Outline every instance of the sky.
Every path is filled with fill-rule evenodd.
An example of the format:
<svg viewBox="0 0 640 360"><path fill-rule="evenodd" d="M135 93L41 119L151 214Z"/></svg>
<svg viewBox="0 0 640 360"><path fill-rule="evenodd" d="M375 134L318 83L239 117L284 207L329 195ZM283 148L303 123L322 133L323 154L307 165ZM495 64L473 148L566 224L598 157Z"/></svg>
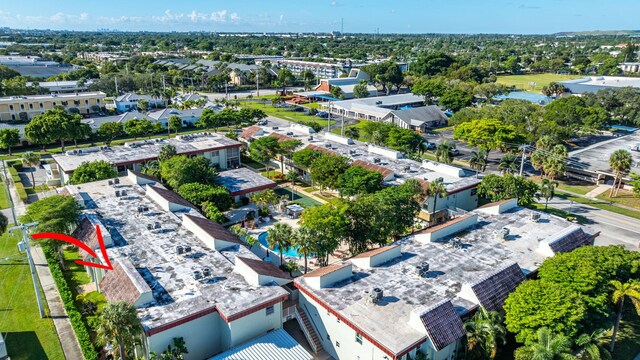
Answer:
<svg viewBox="0 0 640 360"><path fill-rule="evenodd" d="M27 29L83 30L114 29L125 31L199 31L234 32L319 32L340 31L343 18L345 33L387 33L480 33L545 34L565 31L628 30L640 29L637 16L640 12L640 1L636 0L404 0L397 1L385 0L187 0L180 1L156 0L102 0L41 0L19 1L5 0L0 7L0 27Z"/></svg>

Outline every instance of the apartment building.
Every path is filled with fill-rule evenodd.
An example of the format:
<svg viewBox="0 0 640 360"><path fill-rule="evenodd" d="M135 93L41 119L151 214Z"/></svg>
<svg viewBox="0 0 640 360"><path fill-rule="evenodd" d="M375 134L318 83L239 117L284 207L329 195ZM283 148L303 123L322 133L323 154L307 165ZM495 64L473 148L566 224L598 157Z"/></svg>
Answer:
<svg viewBox="0 0 640 360"><path fill-rule="evenodd" d="M17 120L28 121L40 114L57 106L62 106L67 112L82 114L90 114L100 112L105 105L104 101L106 94L102 92L78 92L80 93L57 94L53 93L48 95L14 96L0 98L0 121L13 121Z"/></svg>
<svg viewBox="0 0 640 360"><path fill-rule="evenodd" d="M149 108L163 108L167 106L167 100L162 98L157 98L150 95L144 94L127 93L119 96L114 99L113 107L119 111L126 112L124 111L137 110L138 108L138 102L143 99L147 101L149 105Z"/></svg>
<svg viewBox="0 0 640 360"><path fill-rule="evenodd" d="M344 71L342 65L336 64L295 60L284 59L282 60L271 60L271 64L277 67L289 69L294 75L300 75L303 71L309 70L318 78L338 78ZM258 61L256 61L257 65Z"/></svg>
<svg viewBox="0 0 640 360"><path fill-rule="evenodd" d="M384 247L378 248L314 271L295 279L294 284L299 290L299 305L311 320L307 330L317 337L323 349L336 359L363 359L382 360L415 358L419 352L431 360L455 360L464 350L461 339L466 335L462 322L480 306L493 310L501 309L506 298L519 284L532 274L546 258L583 246L590 245L598 234L591 234L584 228L557 217L517 206L517 198L488 205L438 226L429 228Z"/></svg>
<svg viewBox="0 0 640 360"><path fill-rule="evenodd" d="M407 94L401 94L385 96L380 96L320 103L320 110L327 111L336 116L345 116L350 118L367 120L372 121L382 121L393 110L397 110L424 106L424 97L409 93Z"/></svg>
<svg viewBox="0 0 640 360"><path fill-rule="evenodd" d="M51 170L52 177L48 180L55 180L59 179L62 184L67 184L72 173L83 163L103 160L110 163L119 173L124 174L128 170L140 171L145 162L156 160L163 145L174 145L178 155L185 155L190 157L203 156L211 161L212 166L222 169L235 168L240 166L240 153L241 143L216 133L203 132L194 134L184 135L169 139L156 139L127 142L122 146L105 146L70 150L63 154L56 154L52 156L56 164L49 165L56 168ZM53 178L54 174L53 170L57 170L59 178Z"/></svg>
<svg viewBox="0 0 640 360"><path fill-rule="evenodd" d="M129 171L128 176L66 187L66 192L77 198L83 208L79 227L71 234L93 249L99 249L96 227L100 228L113 269L109 271L86 267L91 279L109 303L123 301L135 306L144 331L142 343L137 350L137 356L147 358L151 352L163 353L176 337L185 339L189 352L184 359L202 360L208 358L281 328L292 307L282 305L291 295L282 285L291 283L291 278L271 263L263 261L247 249L244 242L220 225L205 218L189 202L146 177ZM101 253L97 259L81 249L81 255L85 261L104 263Z"/></svg>

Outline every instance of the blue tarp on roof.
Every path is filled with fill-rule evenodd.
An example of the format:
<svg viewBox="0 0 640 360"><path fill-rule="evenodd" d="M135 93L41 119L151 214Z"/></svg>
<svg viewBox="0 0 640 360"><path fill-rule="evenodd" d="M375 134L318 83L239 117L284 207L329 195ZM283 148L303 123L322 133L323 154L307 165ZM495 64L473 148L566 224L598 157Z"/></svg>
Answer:
<svg viewBox="0 0 640 360"><path fill-rule="evenodd" d="M619 130L631 132L634 132L639 129L637 128L627 126L617 125L611 125L611 129L612 128L616 130Z"/></svg>

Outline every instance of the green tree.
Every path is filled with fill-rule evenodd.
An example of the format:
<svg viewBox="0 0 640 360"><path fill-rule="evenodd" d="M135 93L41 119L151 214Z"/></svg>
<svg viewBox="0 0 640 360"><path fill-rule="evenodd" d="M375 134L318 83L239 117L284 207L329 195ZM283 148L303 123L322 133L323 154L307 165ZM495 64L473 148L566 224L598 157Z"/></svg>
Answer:
<svg viewBox="0 0 640 360"><path fill-rule="evenodd" d="M139 137L146 136L154 131L154 124L150 120L144 119L139 119L135 118L126 121L124 125L124 129L127 135L132 136L136 139Z"/></svg>
<svg viewBox="0 0 640 360"><path fill-rule="evenodd" d="M200 156L192 158L184 156L175 156L160 163L160 173L163 180L173 189L178 189L181 185L189 183L196 183L209 184L213 183L216 175L215 171L211 166L209 159Z"/></svg>
<svg viewBox="0 0 640 360"><path fill-rule="evenodd" d="M616 318L611 341L610 350L613 354L616 338L623 312L624 303L627 298L631 301L638 315L640 315L640 284L636 283L623 283L617 280L611 280L610 285L613 290L611 296L611 300L616 306Z"/></svg>
<svg viewBox="0 0 640 360"><path fill-rule="evenodd" d="M549 200L553 198L555 194L555 190L559 183L548 179L542 179L542 183L540 185L539 192L535 195L538 199L542 198L545 199L545 209L547 209Z"/></svg>
<svg viewBox="0 0 640 360"><path fill-rule="evenodd" d="M365 98L369 96L370 94L368 88L368 82L363 80L358 84L354 86L353 94L355 98Z"/></svg>
<svg viewBox="0 0 640 360"><path fill-rule="evenodd" d="M437 213L437 198L444 198L448 195L444 181L439 178L429 182L426 191L426 195L429 197L433 197L433 213Z"/></svg>
<svg viewBox="0 0 640 360"><path fill-rule="evenodd" d="M432 104L434 100L444 95L448 88L448 86L445 79L440 77L434 78L420 78L414 85L411 89L412 93L416 95L420 95L424 97L426 104Z"/></svg>
<svg viewBox="0 0 640 360"><path fill-rule="evenodd" d="M99 161L83 162L72 174L69 180L71 184L80 184L118 177L118 174L113 165L108 162L100 159Z"/></svg>
<svg viewBox="0 0 640 360"><path fill-rule="evenodd" d="M485 151L481 149L476 151L475 150L471 152L471 156L469 162L471 168L476 170L476 178L478 178L478 173L485 170L487 165L487 155Z"/></svg>
<svg viewBox="0 0 640 360"><path fill-rule="evenodd" d="M356 140L360 138L360 134L358 129L355 127L347 127L349 128L345 129L345 136Z"/></svg>
<svg viewBox="0 0 640 360"><path fill-rule="evenodd" d="M169 345L167 346L167 350L163 352L159 355L154 352L150 352L150 360L184 360L184 355L189 353L184 340L183 337L175 338L174 336L173 340L173 346Z"/></svg>
<svg viewBox="0 0 640 360"><path fill-rule="evenodd" d="M226 211L230 209L233 202L228 189L223 186L216 186L208 184L194 183L188 183L181 185L178 189L178 194L191 203L201 207L204 202L211 202L221 211Z"/></svg>
<svg viewBox="0 0 640 360"><path fill-rule="evenodd" d="M549 97L554 96L560 96L566 92L566 88L563 85L556 82L552 82L542 88L542 90L543 94Z"/></svg>
<svg viewBox="0 0 640 360"><path fill-rule="evenodd" d="M158 179L161 179L160 166L160 162L157 160L146 161L142 166L141 171L143 173L151 176Z"/></svg>
<svg viewBox="0 0 640 360"><path fill-rule="evenodd" d="M315 77L314 73L311 70L307 69L300 74L300 76L304 82L305 91L306 90L310 90L311 88L310 83L314 81Z"/></svg>
<svg viewBox="0 0 640 360"><path fill-rule="evenodd" d="M213 127L216 133L219 127L223 126L223 119L216 113L210 109L204 109L200 119L196 122L196 126L200 128L205 128L209 129Z"/></svg>
<svg viewBox="0 0 640 360"><path fill-rule="evenodd" d="M80 118L75 118L69 125L68 131L69 139L74 141L74 144L77 149L78 146L78 140L84 140L92 134L91 129L89 125L80 121Z"/></svg>
<svg viewBox="0 0 640 360"><path fill-rule="evenodd" d="M382 175L379 172L368 170L360 166L350 166L340 175L337 188L342 196L353 196L364 193L373 193L381 189L383 181Z"/></svg>
<svg viewBox="0 0 640 360"><path fill-rule="evenodd" d="M588 334L582 334L576 339L575 344L579 350L578 354L580 359L587 360L611 360L612 358L611 354L603 344L606 338L608 338L608 331L604 329L600 329Z"/></svg>
<svg viewBox="0 0 640 360"><path fill-rule="evenodd" d="M292 227L288 224L279 222L277 223L267 231L267 238L270 248L275 249L279 252L280 258L280 264L284 266L283 252L287 251L293 246L294 242L294 232Z"/></svg>
<svg viewBox="0 0 640 360"><path fill-rule="evenodd" d="M305 148L292 154L292 159L295 165L304 169L309 169L314 160L322 155L322 151L314 150L309 148Z"/></svg>
<svg viewBox="0 0 640 360"><path fill-rule="evenodd" d="M103 345L110 344L118 344L120 359L126 359L126 354L133 350L134 345L142 334L143 329L140 321L137 316L137 312L135 307L124 302L120 301L106 305L102 310L99 324L96 330L98 342Z"/></svg>
<svg viewBox="0 0 640 360"><path fill-rule="evenodd" d="M458 125L454 128L454 138L460 140L467 142L470 146L477 146L489 153L491 149L505 148L511 143L520 143L519 135L516 132L515 126L506 124L497 119L481 119L462 123Z"/></svg>
<svg viewBox="0 0 640 360"><path fill-rule="evenodd" d="M304 260L304 273L306 274L308 271L308 259L315 251L317 244L317 237L315 233L312 229L305 227L299 227L295 232L294 238L295 240L293 245L297 247L297 253L303 256Z"/></svg>
<svg viewBox="0 0 640 360"><path fill-rule="evenodd" d="M21 160L23 165L23 166L30 167L34 167L31 171L32 186L35 190L35 183L34 174L36 170L36 167L40 165L40 161L41 157L39 153L34 152L30 151L26 151L23 155Z"/></svg>
<svg viewBox="0 0 640 360"><path fill-rule="evenodd" d="M8 226L8 222L9 222L7 218L4 214L0 213L0 232L2 233L6 232Z"/></svg>
<svg viewBox="0 0 640 360"><path fill-rule="evenodd" d="M20 134L18 129L13 129L5 128L0 130L0 148L8 150L9 155L12 155L11 149L20 143Z"/></svg>
<svg viewBox="0 0 640 360"><path fill-rule="evenodd" d="M331 86L330 91L331 96L337 99L344 99L344 94L342 90L339 86Z"/></svg>
<svg viewBox="0 0 640 360"><path fill-rule="evenodd" d="M205 201L207 202L202 203L202 210L205 216L209 219L220 224L227 222L228 220L222 212L217 207L215 203L209 201Z"/></svg>
<svg viewBox="0 0 640 360"><path fill-rule="evenodd" d="M517 158L515 155L511 154L506 154L502 156L498 165L498 170L500 170L502 174L512 174L516 172L517 170Z"/></svg>
<svg viewBox="0 0 640 360"><path fill-rule="evenodd" d="M106 122L101 124L97 131L99 138L103 140L108 147L115 138L121 137L125 135L122 124L115 122Z"/></svg>
<svg viewBox="0 0 640 360"><path fill-rule="evenodd" d="M159 162L162 162L167 160L177 155L177 150L175 146L170 144L164 144L160 149L157 157Z"/></svg>
<svg viewBox="0 0 640 360"><path fill-rule="evenodd" d="M251 158L265 165L267 174L268 178L270 174L270 169L269 165L271 160L276 156L280 147L278 142L278 138L271 136L264 136L253 141L250 146L250 152Z"/></svg>
<svg viewBox="0 0 640 360"><path fill-rule="evenodd" d="M453 149L455 145L449 141L445 140L441 144L437 145L435 154L436 158L436 161L441 162L448 164L452 163L453 159Z"/></svg>
<svg viewBox="0 0 640 360"><path fill-rule="evenodd" d="M483 178L478 188L478 195L483 198L490 200L492 202L518 198L518 204L521 206L529 206L534 203L535 195L539 189L537 184L528 179L510 174L505 174L504 176L500 176L493 174L489 174Z"/></svg>
<svg viewBox="0 0 640 360"><path fill-rule="evenodd" d="M330 154L323 154L315 160L314 160L310 167L311 179L323 189L337 189L341 175L349 168L349 162L348 158L342 156Z"/></svg>
<svg viewBox="0 0 640 360"><path fill-rule="evenodd" d="M609 160L609 164L611 169L615 175L613 184L610 192L609 197L612 197L615 193L616 197L619 189L622 185L622 176L630 171L632 164L633 160L630 152L626 150L622 149L618 149L611 154Z"/></svg>
<svg viewBox="0 0 640 360"><path fill-rule="evenodd" d="M640 174L632 173L630 174L631 180L628 184L632 186L632 190L634 194L636 197L640 197Z"/></svg>
<svg viewBox="0 0 640 360"><path fill-rule="evenodd" d="M422 188L419 182L414 179L407 179L402 185L387 187L373 194L378 204L376 207L382 212L382 221L378 226L387 230L386 238L390 237L394 240L405 234L414 224L415 218L420 210L419 200L422 200Z"/></svg>
<svg viewBox="0 0 640 360"><path fill-rule="evenodd" d="M348 222L346 215L348 210L348 204L338 200L334 200L319 206L305 209L301 216L301 225L313 231L316 237L316 246L315 248L318 260L322 266L326 266L328 262L328 256L338 248L341 240L345 238L347 234Z"/></svg>
<svg viewBox="0 0 640 360"><path fill-rule="evenodd" d="M284 173L284 158L291 159L292 155L296 148L300 146L303 143L299 140L295 139L285 140L279 143L278 142L277 154L279 155L281 164L281 172Z"/></svg>
<svg viewBox="0 0 640 360"><path fill-rule="evenodd" d="M59 141L63 152L65 149L65 140L74 139L76 129L81 126L81 115L73 115L66 113L64 109L56 107L34 117L31 121L25 128L25 135L29 141L43 145L53 141Z"/></svg>
<svg viewBox="0 0 640 360"><path fill-rule="evenodd" d="M562 335L556 335L546 328L541 328L536 332L537 341L530 344L530 345L516 349L515 354L515 360L566 360L575 359L571 351L571 343L570 339Z"/></svg>
<svg viewBox="0 0 640 360"><path fill-rule="evenodd" d="M473 95L470 94L458 88L454 88L445 92L439 99L438 104L443 107L448 108L455 112L459 111L463 108L471 105L473 101Z"/></svg>
<svg viewBox="0 0 640 360"><path fill-rule="evenodd" d="M286 87L296 79L290 70L286 68L282 68L280 70L279 68L277 79L278 83L282 88L282 92L284 96L286 93Z"/></svg>
<svg viewBox="0 0 640 360"><path fill-rule="evenodd" d="M269 207L274 205L278 203L279 198L275 192L271 189L254 193L251 198L251 201L255 203L258 208L263 210L268 211Z"/></svg>
<svg viewBox="0 0 640 360"><path fill-rule="evenodd" d="M467 354L474 359L494 359L497 353L498 345L506 345L506 330L503 324L503 319L500 313L496 311L488 311L485 307L480 307L471 319L464 322L466 334L466 346Z"/></svg>
<svg viewBox="0 0 640 360"><path fill-rule="evenodd" d="M177 134L180 129L182 129L183 123L182 125L182 120L179 116L175 115L173 115L169 118L168 123L168 128L172 131L173 131Z"/></svg>
<svg viewBox="0 0 640 360"><path fill-rule="evenodd" d="M140 99L137 104L137 108L142 112L145 113L150 109L148 100L144 99Z"/></svg>
<svg viewBox="0 0 640 360"><path fill-rule="evenodd" d="M293 168L288 171L285 176L285 179L290 182L291 186L291 198L292 202L294 200L295 184L300 175L300 173L297 169Z"/></svg>
<svg viewBox="0 0 640 360"><path fill-rule="evenodd" d="M504 307L505 313L505 323L508 330L516 335L516 340L527 345L535 344L537 338L536 333L541 328L548 328L555 333L571 338L576 335L581 328L581 324L587 315L586 308L582 297L574 291L562 285L546 281L536 280L528 280L518 286L515 291L511 293L505 301Z"/></svg>

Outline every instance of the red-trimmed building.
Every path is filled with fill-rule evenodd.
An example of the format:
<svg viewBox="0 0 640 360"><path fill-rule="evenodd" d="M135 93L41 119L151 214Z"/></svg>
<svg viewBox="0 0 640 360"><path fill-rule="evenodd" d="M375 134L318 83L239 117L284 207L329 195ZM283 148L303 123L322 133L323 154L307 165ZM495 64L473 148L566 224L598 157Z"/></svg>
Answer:
<svg viewBox="0 0 640 360"><path fill-rule="evenodd" d="M237 202L244 198L250 198L254 193L275 188L277 183L247 168L241 168L220 172L216 180L219 184L225 186L229 191L232 198Z"/></svg>

